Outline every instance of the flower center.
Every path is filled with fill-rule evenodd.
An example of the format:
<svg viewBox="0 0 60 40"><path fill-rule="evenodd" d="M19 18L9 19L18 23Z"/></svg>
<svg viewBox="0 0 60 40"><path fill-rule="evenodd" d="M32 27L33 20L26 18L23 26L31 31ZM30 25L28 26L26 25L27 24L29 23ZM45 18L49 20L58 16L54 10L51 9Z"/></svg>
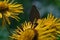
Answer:
<svg viewBox="0 0 60 40"><path fill-rule="evenodd" d="M3 13L7 11L9 9L7 4L3 2L0 2L0 12Z"/></svg>

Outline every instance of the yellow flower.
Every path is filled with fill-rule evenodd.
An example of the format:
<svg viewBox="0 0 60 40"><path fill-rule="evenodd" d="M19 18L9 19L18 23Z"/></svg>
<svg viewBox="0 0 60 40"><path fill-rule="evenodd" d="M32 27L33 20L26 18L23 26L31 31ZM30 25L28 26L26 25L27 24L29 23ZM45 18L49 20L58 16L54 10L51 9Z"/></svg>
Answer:
<svg viewBox="0 0 60 40"><path fill-rule="evenodd" d="M35 35L34 24L33 26L31 22L26 23L28 22L26 22L22 25L22 29L18 27L16 28L19 28L15 30L15 34L14 32L13 35L11 37L12 39L21 40L33 40L33 39Z"/></svg>
<svg viewBox="0 0 60 40"><path fill-rule="evenodd" d="M33 39L40 40L57 40L57 37L55 36L59 36L56 34L60 34L60 19L56 18L51 14L50 14L46 17L48 18L38 19L37 22L34 22L38 24L36 26L33 22L33 24L30 22L26 23L26 22L22 25L22 29L18 27L19 28L15 30L15 34L14 32L13 35L10 37L17 40L35 40Z"/></svg>
<svg viewBox="0 0 60 40"><path fill-rule="evenodd" d="M11 2L8 0L3 0L5 1L0 1L0 18L2 18L2 23L3 25L7 22L9 25L10 23L9 17L11 17L17 20L17 22L19 18L20 19L17 15L20 15L18 14L23 12L23 8L22 4L17 4L17 2L13 3L15 1L13 0Z"/></svg>
<svg viewBox="0 0 60 40"><path fill-rule="evenodd" d="M38 35L38 39L36 40L56 40L57 39L56 36L58 34L60 34L60 19L56 18L51 14L48 14L47 18L40 19L39 18L37 22L38 24L35 29L36 31L37 29Z"/></svg>

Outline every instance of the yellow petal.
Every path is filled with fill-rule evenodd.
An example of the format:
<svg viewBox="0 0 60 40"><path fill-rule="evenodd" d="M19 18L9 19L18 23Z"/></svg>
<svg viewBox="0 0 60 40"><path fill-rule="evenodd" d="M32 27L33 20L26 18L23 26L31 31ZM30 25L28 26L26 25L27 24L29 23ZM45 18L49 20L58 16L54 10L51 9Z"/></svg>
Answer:
<svg viewBox="0 0 60 40"><path fill-rule="evenodd" d="M0 13L0 18L2 18L2 13Z"/></svg>

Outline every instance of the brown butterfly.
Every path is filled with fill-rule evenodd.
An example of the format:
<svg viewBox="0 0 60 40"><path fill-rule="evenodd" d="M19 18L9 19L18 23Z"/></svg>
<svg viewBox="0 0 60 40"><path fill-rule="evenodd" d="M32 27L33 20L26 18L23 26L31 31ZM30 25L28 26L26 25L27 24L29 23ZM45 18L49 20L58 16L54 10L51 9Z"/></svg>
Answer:
<svg viewBox="0 0 60 40"><path fill-rule="evenodd" d="M30 13L30 17L29 18L31 22L34 22L35 18L36 20L40 18L40 15L35 5L33 5L31 10Z"/></svg>

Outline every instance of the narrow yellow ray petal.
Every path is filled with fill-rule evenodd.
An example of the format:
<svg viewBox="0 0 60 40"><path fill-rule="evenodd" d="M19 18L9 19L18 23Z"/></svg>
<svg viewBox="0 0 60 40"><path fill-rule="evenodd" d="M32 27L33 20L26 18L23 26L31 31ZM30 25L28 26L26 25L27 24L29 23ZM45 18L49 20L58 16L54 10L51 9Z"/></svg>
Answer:
<svg viewBox="0 0 60 40"><path fill-rule="evenodd" d="M60 19L57 19L56 23L60 22Z"/></svg>
<svg viewBox="0 0 60 40"><path fill-rule="evenodd" d="M22 7L23 6L16 8L18 9L25 9Z"/></svg>
<svg viewBox="0 0 60 40"><path fill-rule="evenodd" d="M55 23L57 19L56 17L53 21L53 23Z"/></svg>
<svg viewBox="0 0 60 40"><path fill-rule="evenodd" d="M17 33L22 34L23 32L23 30L19 28L20 29L17 29L13 32L16 32L17 35Z"/></svg>
<svg viewBox="0 0 60 40"><path fill-rule="evenodd" d="M8 12L4 14L6 17L10 17L11 16L11 12L6 11Z"/></svg>
<svg viewBox="0 0 60 40"><path fill-rule="evenodd" d="M9 0L6 0L7 3L9 3Z"/></svg>
<svg viewBox="0 0 60 40"><path fill-rule="evenodd" d="M53 19L52 13L49 14L51 19L52 17Z"/></svg>
<svg viewBox="0 0 60 40"><path fill-rule="evenodd" d="M56 38L55 36L51 34L51 37Z"/></svg>
<svg viewBox="0 0 60 40"><path fill-rule="evenodd" d="M23 5L21 4L16 4L14 5L9 6L11 7L21 7Z"/></svg>
<svg viewBox="0 0 60 40"><path fill-rule="evenodd" d="M18 22L19 20L17 19L21 19L17 16L10 16L13 18L17 20Z"/></svg>
<svg viewBox="0 0 60 40"><path fill-rule="evenodd" d="M6 0L3 1L6 3Z"/></svg>
<svg viewBox="0 0 60 40"><path fill-rule="evenodd" d="M53 25L58 26L60 25L60 23L56 23Z"/></svg>
<svg viewBox="0 0 60 40"><path fill-rule="evenodd" d="M7 12L6 16L10 17L12 15L16 16L20 14L19 13L15 13L7 11Z"/></svg>
<svg viewBox="0 0 60 40"><path fill-rule="evenodd" d="M32 25L31 28L34 29L35 25Z"/></svg>
<svg viewBox="0 0 60 40"><path fill-rule="evenodd" d="M11 5L13 5L17 4L17 2L16 2Z"/></svg>
<svg viewBox="0 0 60 40"><path fill-rule="evenodd" d="M13 13L10 15L15 15L16 16L20 14L18 13Z"/></svg>
<svg viewBox="0 0 60 40"><path fill-rule="evenodd" d="M11 11L13 13L23 13L23 9L15 9L13 8L8 11Z"/></svg>
<svg viewBox="0 0 60 40"><path fill-rule="evenodd" d="M18 29L14 30L18 33L20 33L20 31Z"/></svg>
<svg viewBox="0 0 60 40"><path fill-rule="evenodd" d="M40 34L41 35L48 33L53 32L56 30L54 29L50 29L52 30L48 30Z"/></svg>
<svg viewBox="0 0 60 40"><path fill-rule="evenodd" d="M0 13L0 18L2 18L2 13Z"/></svg>
<svg viewBox="0 0 60 40"><path fill-rule="evenodd" d="M41 29L45 30L50 28L52 27L48 27L51 25L48 25L43 28Z"/></svg>
<svg viewBox="0 0 60 40"><path fill-rule="evenodd" d="M2 25L3 27L6 23L4 15L2 18Z"/></svg>
<svg viewBox="0 0 60 40"><path fill-rule="evenodd" d="M17 26L18 30L22 32L22 29Z"/></svg>
<svg viewBox="0 0 60 40"><path fill-rule="evenodd" d="M5 18L8 23L9 25L10 23L10 22L9 18L5 16Z"/></svg>
<svg viewBox="0 0 60 40"><path fill-rule="evenodd" d="M47 19L48 18L50 17L48 13Z"/></svg>
<svg viewBox="0 0 60 40"><path fill-rule="evenodd" d="M15 0L13 0L8 4L11 4L12 5L14 1Z"/></svg>
<svg viewBox="0 0 60 40"><path fill-rule="evenodd" d="M60 34L60 31L56 31L56 32Z"/></svg>
<svg viewBox="0 0 60 40"><path fill-rule="evenodd" d="M40 36L40 38L44 38L47 37L47 39L49 35L50 36L52 34L48 34L46 35Z"/></svg>

